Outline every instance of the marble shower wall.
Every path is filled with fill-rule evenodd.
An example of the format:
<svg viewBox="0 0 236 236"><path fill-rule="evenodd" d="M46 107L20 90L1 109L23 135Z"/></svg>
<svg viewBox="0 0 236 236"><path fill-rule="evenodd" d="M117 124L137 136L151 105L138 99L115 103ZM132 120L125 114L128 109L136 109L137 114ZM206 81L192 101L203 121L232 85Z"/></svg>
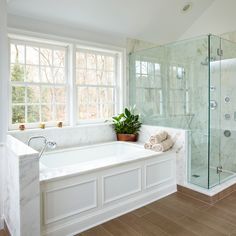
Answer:
<svg viewBox="0 0 236 236"><path fill-rule="evenodd" d="M207 168L207 125L208 117L207 113L208 101L208 68L206 62L208 54L208 37L200 37L193 39L153 48L134 53L130 57L131 68L130 89L130 100L131 104L136 104L137 108L142 115L144 124L184 129L189 130L189 141L191 146L189 159L191 167L189 171L191 176L191 169L203 167Z"/></svg>

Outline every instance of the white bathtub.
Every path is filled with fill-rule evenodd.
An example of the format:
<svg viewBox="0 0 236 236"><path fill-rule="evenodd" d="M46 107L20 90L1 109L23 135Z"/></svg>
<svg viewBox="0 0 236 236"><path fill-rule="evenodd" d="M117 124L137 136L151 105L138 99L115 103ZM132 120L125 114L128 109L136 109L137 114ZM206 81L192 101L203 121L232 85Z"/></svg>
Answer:
<svg viewBox="0 0 236 236"><path fill-rule="evenodd" d="M88 146L72 148L64 149L47 153L41 158L40 162L41 176L41 180L49 179L75 173L79 173L91 170L95 170L101 168L122 163L128 162L142 158L145 158L158 155L154 152L149 150L144 149L142 145L124 142L109 142L111 143L106 143Z"/></svg>
<svg viewBox="0 0 236 236"><path fill-rule="evenodd" d="M102 144L65 149L51 152L43 156L40 161L41 196L42 227L43 231L43 235L57 236L74 235L89 228L120 215L149 203L176 191L175 152L157 153L149 150L145 150L142 145L138 145L133 143L119 142L111 142Z"/></svg>

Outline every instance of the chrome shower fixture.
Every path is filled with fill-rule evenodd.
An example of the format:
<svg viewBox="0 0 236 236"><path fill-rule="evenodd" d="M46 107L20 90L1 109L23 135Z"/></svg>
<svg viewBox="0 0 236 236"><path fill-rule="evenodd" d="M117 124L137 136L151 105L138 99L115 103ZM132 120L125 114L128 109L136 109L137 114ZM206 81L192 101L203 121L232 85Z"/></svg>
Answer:
<svg viewBox="0 0 236 236"><path fill-rule="evenodd" d="M57 147L57 143L53 141L47 140L47 138L43 136L34 136L30 138L27 143L29 147L30 145L32 140L37 139L43 139L44 143L44 145L39 153L39 158L41 158L41 157L45 151L47 149L45 148L54 149Z"/></svg>

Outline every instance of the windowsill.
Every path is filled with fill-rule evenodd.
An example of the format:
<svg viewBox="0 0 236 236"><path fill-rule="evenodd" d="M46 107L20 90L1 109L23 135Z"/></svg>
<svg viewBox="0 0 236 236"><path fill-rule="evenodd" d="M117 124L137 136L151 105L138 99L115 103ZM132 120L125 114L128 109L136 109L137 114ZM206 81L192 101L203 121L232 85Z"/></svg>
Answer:
<svg viewBox="0 0 236 236"><path fill-rule="evenodd" d="M63 129L63 130L68 129L84 127L90 127L103 126L107 126L112 125L112 122L99 122L95 123L88 123L80 124L73 126L63 126L62 128L56 127L46 127L45 129L37 128L33 128L22 130L24 131L18 130L9 130L8 133L9 135L17 133L22 133L20 132L25 133L35 131L40 131L42 132L46 130L50 130L50 131L54 130L58 130Z"/></svg>

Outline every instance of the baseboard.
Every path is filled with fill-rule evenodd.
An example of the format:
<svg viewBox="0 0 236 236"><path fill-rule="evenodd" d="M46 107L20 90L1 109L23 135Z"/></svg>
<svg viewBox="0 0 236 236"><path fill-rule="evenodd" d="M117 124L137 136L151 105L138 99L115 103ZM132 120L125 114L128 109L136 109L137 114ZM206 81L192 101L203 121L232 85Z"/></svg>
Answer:
<svg viewBox="0 0 236 236"><path fill-rule="evenodd" d="M75 220L69 221L65 224L61 225L57 227L52 227L45 230L42 235L47 236L72 236L82 232L88 229L101 224L105 222L120 216L136 209L144 206L150 203L158 200L177 191L176 185L173 184L160 189L148 192L139 196L134 197L128 200L122 202L111 207L107 207L83 218L78 216Z"/></svg>
<svg viewBox="0 0 236 236"><path fill-rule="evenodd" d="M236 190L236 184L235 184L231 186L214 195L210 196L200 192L195 191L195 190L185 187L186 186L177 185L177 190L182 193L197 199L207 203L209 204L213 204L222 199L226 197Z"/></svg>

